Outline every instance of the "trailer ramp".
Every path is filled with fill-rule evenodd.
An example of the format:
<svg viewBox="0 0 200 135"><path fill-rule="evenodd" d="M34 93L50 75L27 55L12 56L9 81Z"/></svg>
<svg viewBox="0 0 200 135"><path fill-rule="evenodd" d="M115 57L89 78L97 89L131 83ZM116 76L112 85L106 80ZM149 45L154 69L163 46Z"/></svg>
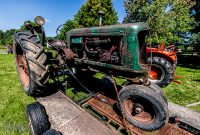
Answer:
<svg viewBox="0 0 200 135"><path fill-rule="evenodd" d="M58 91L56 93L46 97L37 99L45 108L51 124L51 128L55 129L59 131L64 135L110 135L117 134L117 133L111 130L105 125L96 119L80 107L77 105L62 93L63 92Z"/></svg>

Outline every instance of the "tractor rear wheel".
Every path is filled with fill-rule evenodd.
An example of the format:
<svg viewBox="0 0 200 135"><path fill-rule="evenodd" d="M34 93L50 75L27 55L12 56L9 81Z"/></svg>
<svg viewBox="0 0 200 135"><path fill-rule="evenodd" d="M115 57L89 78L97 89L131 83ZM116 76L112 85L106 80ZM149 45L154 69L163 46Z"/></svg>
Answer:
<svg viewBox="0 0 200 135"><path fill-rule="evenodd" d="M156 57L152 57L152 63L149 75L149 80L154 83L161 87L164 86L168 85L173 79L173 68L171 63L165 59L164 58ZM150 65L151 63L151 58L149 58L148 57L147 61Z"/></svg>
<svg viewBox="0 0 200 135"><path fill-rule="evenodd" d="M22 31L20 32L16 32L14 35L14 47L15 61L19 79L25 92L30 96L40 96L44 93L49 76L48 69L49 67L47 63L47 57L44 51L43 47L40 43L36 35L26 31Z"/></svg>
<svg viewBox="0 0 200 135"><path fill-rule="evenodd" d="M157 93L157 92L146 86L138 85L129 85L125 87L119 92L119 100L120 106L122 113L127 120L132 124L135 126L144 130L150 131L154 130L159 129L165 125L168 122L169 114L168 106L162 96Z"/></svg>
<svg viewBox="0 0 200 135"><path fill-rule="evenodd" d="M44 133L41 135L60 135L62 134L54 129L50 129L48 130Z"/></svg>

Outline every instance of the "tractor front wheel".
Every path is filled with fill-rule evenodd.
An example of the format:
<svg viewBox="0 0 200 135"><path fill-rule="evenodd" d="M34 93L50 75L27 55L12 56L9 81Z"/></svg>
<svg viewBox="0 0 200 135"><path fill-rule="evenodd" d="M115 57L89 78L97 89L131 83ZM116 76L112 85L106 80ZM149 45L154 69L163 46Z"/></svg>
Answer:
<svg viewBox="0 0 200 135"><path fill-rule="evenodd" d="M119 100L120 106L122 113L127 120L132 124L135 126L144 130L150 131L154 130L159 129L165 125L167 123L169 115L168 106L165 100L161 95L159 95L157 91L153 90L149 87L140 85L129 85L125 87L119 92Z"/></svg>

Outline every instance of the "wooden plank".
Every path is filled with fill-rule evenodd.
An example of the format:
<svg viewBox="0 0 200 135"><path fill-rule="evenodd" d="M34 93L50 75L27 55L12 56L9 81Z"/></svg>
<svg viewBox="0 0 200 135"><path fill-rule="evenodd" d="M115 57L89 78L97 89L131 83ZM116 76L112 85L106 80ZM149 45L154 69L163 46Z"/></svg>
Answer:
<svg viewBox="0 0 200 135"><path fill-rule="evenodd" d="M92 116L80 107L77 105L62 93L58 91L58 92L49 96L36 99L45 107L45 108L51 124L51 128L53 128L59 131L64 135L94 135L95 132L95 135L109 135L118 134L116 133L111 130L106 126Z"/></svg>

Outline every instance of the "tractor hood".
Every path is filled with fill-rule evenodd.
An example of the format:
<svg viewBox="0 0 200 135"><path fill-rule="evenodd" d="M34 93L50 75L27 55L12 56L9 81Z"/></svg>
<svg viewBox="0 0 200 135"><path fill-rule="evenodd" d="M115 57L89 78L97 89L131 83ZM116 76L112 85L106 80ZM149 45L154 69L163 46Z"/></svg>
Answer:
<svg viewBox="0 0 200 135"><path fill-rule="evenodd" d="M116 37L116 33L118 35L122 35L126 34L130 32L133 33L131 32L138 33L140 31L145 30L149 30L149 26L146 24L142 22L138 23L123 24L113 25L112 25L96 27L82 28L74 29L70 30L67 34L69 36L78 36L82 35L81 36L85 35L89 36L87 35L105 35L103 34L110 35L115 35Z"/></svg>

